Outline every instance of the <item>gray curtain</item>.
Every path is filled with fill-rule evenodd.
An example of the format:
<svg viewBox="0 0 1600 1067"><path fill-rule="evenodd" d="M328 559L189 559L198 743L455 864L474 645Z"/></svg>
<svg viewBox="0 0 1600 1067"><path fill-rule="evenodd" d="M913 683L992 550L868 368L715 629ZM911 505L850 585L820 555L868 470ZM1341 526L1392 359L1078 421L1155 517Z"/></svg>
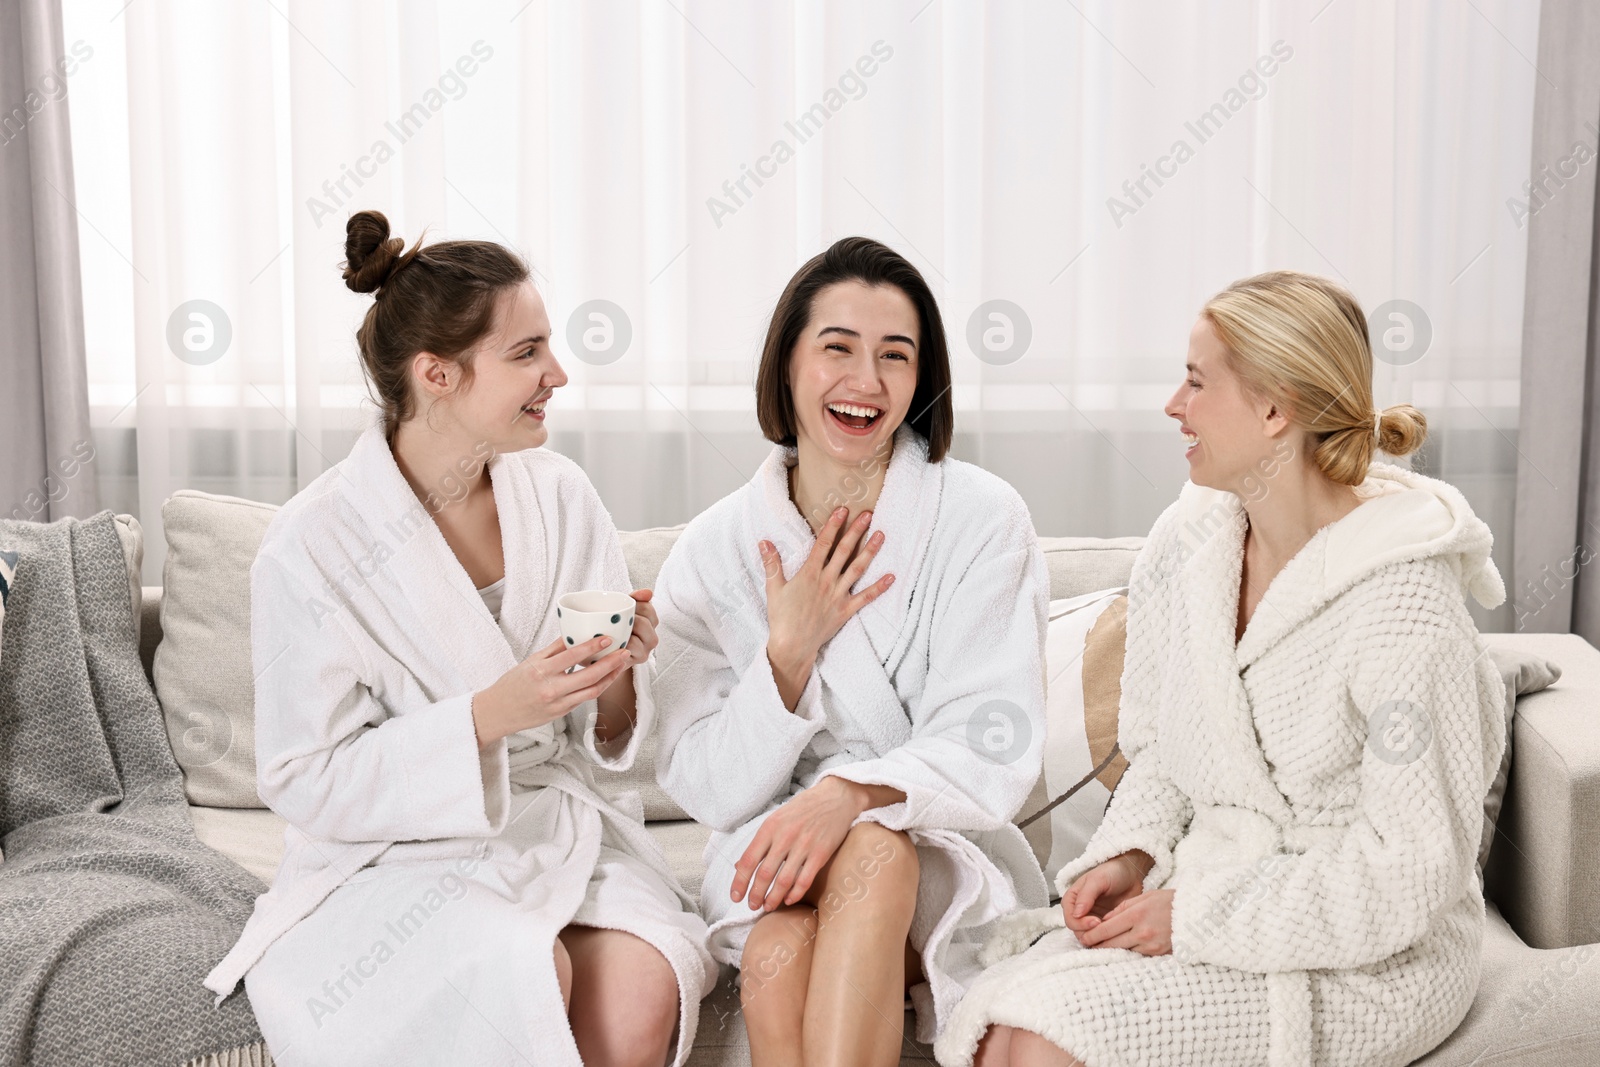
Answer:
<svg viewBox="0 0 1600 1067"><path fill-rule="evenodd" d="M64 53L60 0L0 0L0 376L0 517L46 522L66 516L88 516L99 509L90 429L78 239L66 87L73 59Z"/></svg>
<svg viewBox="0 0 1600 1067"><path fill-rule="evenodd" d="M1544 0L1541 10L1530 187L1517 198L1530 210L1521 374L1518 469L1513 564L1508 593L1515 610L1515 629L1532 632L1574 632L1600 645L1600 373L1600 272L1596 174L1600 165L1600 7L1594 0Z"/></svg>

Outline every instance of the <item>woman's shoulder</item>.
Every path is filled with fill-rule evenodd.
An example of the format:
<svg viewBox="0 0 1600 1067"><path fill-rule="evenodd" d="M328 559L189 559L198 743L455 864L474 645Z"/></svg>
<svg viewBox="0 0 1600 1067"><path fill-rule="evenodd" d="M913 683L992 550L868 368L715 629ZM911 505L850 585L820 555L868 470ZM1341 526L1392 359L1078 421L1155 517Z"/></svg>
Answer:
<svg viewBox="0 0 1600 1067"><path fill-rule="evenodd" d="M1007 481L980 466L947 456L939 462L943 476L940 510L941 525L947 524L990 540L997 536L1008 537L1017 541L1017 548L1037 543L1037 536L1030 510L1019 492Z"/></svg>
<svg viewBox="0 0 1600 1067"><path fill-rule="evenodd" d="M598 498L598 493L583 467L570 457L545 446L510 452L499 453L497 457L501 464L517 472L539 486L552 486L560 492Z"/></svg>
<svg viewBox="0 0 1600 1067"><path fill-rule="evenodd" d="M714 561L718 567L729 567L737 557L740 532L745 528L744 516L751 496L756 491L754 482L747 482L704 509L687 522L674 542L662 569L664 575L683 568L696 572L701 571L701 561Z"/></svg>
<svg viewBox="0 0 1600 1067"><path fill-rule="evenodd" d="M349 525L354 512L342 490L341 479L349 475L342 463L329 468L280 506L266 528L255 558L296 557L306 554L312 545L326 541L333 531Z"/></svg>

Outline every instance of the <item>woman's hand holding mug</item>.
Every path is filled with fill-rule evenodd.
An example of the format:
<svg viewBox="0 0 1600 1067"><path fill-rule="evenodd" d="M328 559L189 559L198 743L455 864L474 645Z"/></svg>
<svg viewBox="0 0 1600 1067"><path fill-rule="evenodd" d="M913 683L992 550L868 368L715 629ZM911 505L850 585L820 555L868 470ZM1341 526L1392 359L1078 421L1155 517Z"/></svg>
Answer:
<svg viewBox="0 0 1600 1067"><path fill-rule="evenodd" d="M508 735L557 720L585 701L597 700L632 666L646 662L658 644L659 617L651 602L653 591L642 588L626 595L592 591L563 596L557 605L563 636L516 665L487 689L473 695L472 714L480 749ZM610 655L625 625L628 629L623 655ZM598 626L617 635L600 632L581 640L581 632Z"/></svg>
<svg viewBox="0 0 1600 1067"><path fill-rule="evenodd" d="M487 748L505 736L559 719L583 702L598 698L632 661L632 656L607 656L584 670L571 670L592 657L604 653L613 643L610 637L600 635L570 646L563 637L528 656L486 689L474 694L471 710L480 748Z"/></svg>

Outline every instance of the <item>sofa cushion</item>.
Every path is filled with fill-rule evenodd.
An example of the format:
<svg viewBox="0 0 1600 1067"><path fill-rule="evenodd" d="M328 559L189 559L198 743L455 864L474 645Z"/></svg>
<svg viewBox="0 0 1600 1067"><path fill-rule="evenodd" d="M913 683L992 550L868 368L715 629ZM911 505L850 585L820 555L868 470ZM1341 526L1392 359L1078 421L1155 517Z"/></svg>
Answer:
<svg viewBox="0 0 1600 1067"><path fill-rule="evenodd" d="M1414 1062L1413 1067L1587 1067L1600 1062L1600 1031L1594 1022L1600 1015L1600 945L1590 944L1560 950L1537 950L1523 943L1492 903L1487 909L1480 985L1467 1015L1459 1027L1434 1050Z"/></svg>
<svg viewBox="0 0 1600 1067"><path fill-rule="evenodd" d="M196 835L203 843L227 856L268 885L272 882L284 854L286 821L268 808L227 808L191 806L189 811Z"/></svg>
<svg viewBox="0 0 1600 1067"><path fill-rule="evenodd" d="M634 588L654 588L661 568L681 532L685 527L684 523L675 526L652 528L635 531L623 531L619 533L631 582Z"/></svg>
<svg viewBox="0 0 1600 1067"><path fill-rule="evenodd" d="M597 775L597 784L609 797L630 789L639 792L646 820L683 820L689 818L681 807L660 787L656 778L656 762L659 733L654 730L641 744L631 768L626 773ZM684 527L684 525L620 532L619 536L633 588L653 588L662 565Z"/></svg>
<svg viewBox="0 0 1600 1067"><path fill-rule="evenodd" d="M1126 598L1121 587L1050 602L1046 647L1047 696L1042 772L1017 817L1050 885L1061 867L1080 856L1101 821L1111 795L1128 761L1117 751L1117 720L1126 631Z"/></svg>
<svg viewBox="0 0 1600 1067"><path fill-rule="evenodd" d="M15 575L20 556L18 552L0 546L0 633L3 633L3 626L6 602L9 598L11 586L15 579Z"/></svg>
<svg viewBox="0 0 1600 1067"><path fill-rule="evenodd" d="M1520 698L1514 722L1514 753L1495 841L1484 871L1485 890L1523 941L1536 948L1552 949L1600 942L1600 819L1594 814L1600 811L1600 652L1578 635L1542 633L1484 634L1490 649L1511 648L1549 657L1561 665L1561 679L1543 690Z"/></svg>
<svg viewBox="0 0 1600 1067"><path fill-rule="evenodd" d="M1058 600L1079 596L1093 591L1128 585L1134 560L1146 538L1135 536L1116 538L1079 537L1041 537L1039 541L1049 570L1051 590L1048 598Z"/></svg>
<svg viewBox="0 0 1600 1067"><path fill-rule="evenodd" d="M134 516L127 514L116 514L114 521L128 571L130 599L136 646L141 641L141 622L143 543L142 527Z"/></svg>
<svg viewBox="0 0 1600 1067"><path fill-rule="evenodd" d="M156 649L153 672L156 693L163 709L170 743L183 773L186 793L192 805L232 808L262 808L256 787L253 675L251 665L249 572L267 527L278 509L270 504L180 489L161 508L167 543L161 610L162 640Z"/></svg>
<svg viewBox="0 0 1600 1067"><path fill-rule="evenodd" d="M1502 645L1491 645L1488 650L1500 673L1505 686L1505 745L1496 776L1491 783L1485 799L1485 817L1478 859L1478 870L1482 872L1491 850L1503 805L1513 755L1514 723L1518 699L1524 695L1541 691L1560 678L1561 670L1557 665L1529 649Z"/></svg>

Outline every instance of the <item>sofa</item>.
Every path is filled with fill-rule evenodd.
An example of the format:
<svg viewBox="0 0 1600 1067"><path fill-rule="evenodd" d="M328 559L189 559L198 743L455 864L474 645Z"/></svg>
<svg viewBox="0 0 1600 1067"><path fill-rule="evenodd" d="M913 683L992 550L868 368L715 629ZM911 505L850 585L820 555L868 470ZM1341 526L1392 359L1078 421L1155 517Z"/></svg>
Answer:
<svg viewBox="0 0 1600 1067"><path fill-rule="evenodd" d="M1545 657L1562 671L1555 685L1517 699L1507 792L1484 876L1488 920L1480 991L1464 1023L1419 1065L1600 1065L1600 652L1576 635L1490 634L1489 646ZM248 565L275 507L255 502L182 490L162 508L168 551L162 586L141 586L142 533L135 519L118 516L135 596L141 657L163 707L199 838L268 883L281 856L283 821L255 798L248 634ZM1041 538L1050 571L1052 600L1125 584L1142 538ZM687 818L656 785L648 742L634 770L614 782L615 790L637 790L648 824L687 890L697 895L702 878L702 853L711 831ZM731 971L703 1003L691 1063L701 1067L748 1064L749 1052ZM621 534L633 586L650 587L681 526ZM931 1049L906 1037L901 1063L932 1062ZM915 1030L908 1012L905 1034Z"/></svg>

